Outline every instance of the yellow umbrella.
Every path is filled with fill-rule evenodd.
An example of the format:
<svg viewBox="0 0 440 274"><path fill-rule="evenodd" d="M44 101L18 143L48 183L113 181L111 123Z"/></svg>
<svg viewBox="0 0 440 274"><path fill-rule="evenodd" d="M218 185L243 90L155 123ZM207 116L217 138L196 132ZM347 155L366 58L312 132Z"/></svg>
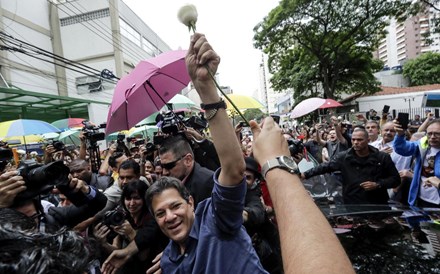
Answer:
<svg viewBox="0 0 440 274"><path fill-rule="evenodd" d="M227 95L229 98L235 105L238 109L257 109L264 108L264 105L256 99L254 97L250 96L234 94L231 94ZM233 107L228 100L225 100L227 104L227 110L231 110L235 109Z"/></svg>

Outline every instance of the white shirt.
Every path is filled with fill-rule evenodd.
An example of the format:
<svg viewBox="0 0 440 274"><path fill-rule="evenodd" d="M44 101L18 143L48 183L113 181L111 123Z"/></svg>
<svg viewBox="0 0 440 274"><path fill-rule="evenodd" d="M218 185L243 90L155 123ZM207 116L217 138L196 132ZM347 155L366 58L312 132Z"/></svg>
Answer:
<svg viewBox="0 0 440 274"><path fill-rule="evenodd" d="M380 150L384 149L385 148L392 148L393 150L391 154L390 155L392 160L395 165L397 170L399 171L407 169L410 169L411 163L411 156L407 156L407 157L397 154L394 150L393 145L393 141L384 144L382 139L376 141L372 143L370 143L370 145Z"/></svg>
<svg viewBox="0 0 440 274"><path fill-rule="evenodd" d="M440 198L439 193L437 188L433 186L426 187L424 183L427 179L427 177L433 176L434 176L435 164L435 158L436 154L440 151L440 149L432 148L431 146L427 152L425 157L423 161L422 174L419 189L419 198L425 201L435 204L440 204ZM428 175L426 177L423 175ZM424 173L425 170L425 174Z"/></svg>

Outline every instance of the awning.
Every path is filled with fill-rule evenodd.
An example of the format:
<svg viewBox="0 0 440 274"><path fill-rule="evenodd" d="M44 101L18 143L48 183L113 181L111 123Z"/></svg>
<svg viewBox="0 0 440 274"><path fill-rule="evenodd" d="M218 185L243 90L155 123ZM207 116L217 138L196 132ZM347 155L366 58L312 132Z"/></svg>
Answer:
<svg viewBox="0 0 440 274"><path fill-rule="evenodd" d="M109 103L63 96L47 94L14 88L0 87L0 122L15 119L35 119L50 122L61 119L71 117L88 119L88 104L92 103L105 105L109 105Z"/></svg>

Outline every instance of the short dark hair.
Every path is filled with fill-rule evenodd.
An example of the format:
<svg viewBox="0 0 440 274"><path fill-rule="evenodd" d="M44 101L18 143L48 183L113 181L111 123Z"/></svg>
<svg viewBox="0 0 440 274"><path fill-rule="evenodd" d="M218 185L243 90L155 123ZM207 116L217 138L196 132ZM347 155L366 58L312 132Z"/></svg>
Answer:
<svg viewBox="0 0 440 274"><path fill-rule="evenodd" d="M70 162L68 166L70 170L71 173L76 171L84 167L85 168L91 165L90 164L88 161L81 159L76 159L71 162Z"/></svg>
<svg viewBox="0 0 440 274"><path fill-rule="evenodd" d="M182 184L180 180L176 178L173 177L163 176L150 186L147 191L145 199L147 203L150 212L154 217L154 214L152 206L152 201L155 195L161 194L161 193L167 189L173 188L177 190L180 195L185 201L189 202L190 193L189 192Z"/></svg>
<svg viewBox="0 0 440 274"><path fill-rule="evenodd" d="M133 169L135 175L139 176L140 174L140 165L133 159L128 159L121 163L120 167L119 165L118 173L121 169L126 170Z"/></svg>
<svg viewBox="0 0 440 274"><path fill-rule="evenodd" d="M194 156L192 149L187 139L179 135L177 135L168 138L164 141L159 150L159 155L166 154L164 153L170 152L176 156L177 157L179 157L185 155L189 153L193 156Z"/></svg>
<svg viewBox="0 0 440 274"><path fill-rule="evenodd" d="M364 128L358 127L356 127L353 131L353 133L358 132L362 132L367 140L369 137L368 131Z"/></svg>
<svg viewBox="0 0 440 274"><path fill-rule="evenodd" d="M132 181L129 183L124 185L122 190L121 199L121 205L127 213L129 211L126 207L125 202L125 198L130 198L132 194L138 194L141 199L143 199L143 205L141 210L142 214L143 214L147 213L148 209L145 199L148 186L146 183L140 180L136 179L137 180ZM128 219L132 225L132 226L136 224L132 218L128 218Z"/></svg>

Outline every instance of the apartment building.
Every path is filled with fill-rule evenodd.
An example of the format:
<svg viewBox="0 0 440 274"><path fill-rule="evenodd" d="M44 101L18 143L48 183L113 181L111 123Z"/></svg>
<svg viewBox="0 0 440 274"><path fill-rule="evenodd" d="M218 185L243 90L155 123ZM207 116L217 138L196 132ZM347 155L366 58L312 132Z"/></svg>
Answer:
<svg viewBox="0 0 440 274"><path fill-rule="evenodd" d="M394 19L391 19L389 25L386 30L388 34L381 41L377 51L374 54L375 57L383 61L386 67L391 68L403 65L406 60L413 59L426 52L440 52L440 48L439 44L440 40L440 33L432 34L433 30L433 19L440 17L440 12L430 7L425 13L421 13L415 16L410 17L403 22L398 22ZM431 43L427 43L429 38Z"/></svg>

